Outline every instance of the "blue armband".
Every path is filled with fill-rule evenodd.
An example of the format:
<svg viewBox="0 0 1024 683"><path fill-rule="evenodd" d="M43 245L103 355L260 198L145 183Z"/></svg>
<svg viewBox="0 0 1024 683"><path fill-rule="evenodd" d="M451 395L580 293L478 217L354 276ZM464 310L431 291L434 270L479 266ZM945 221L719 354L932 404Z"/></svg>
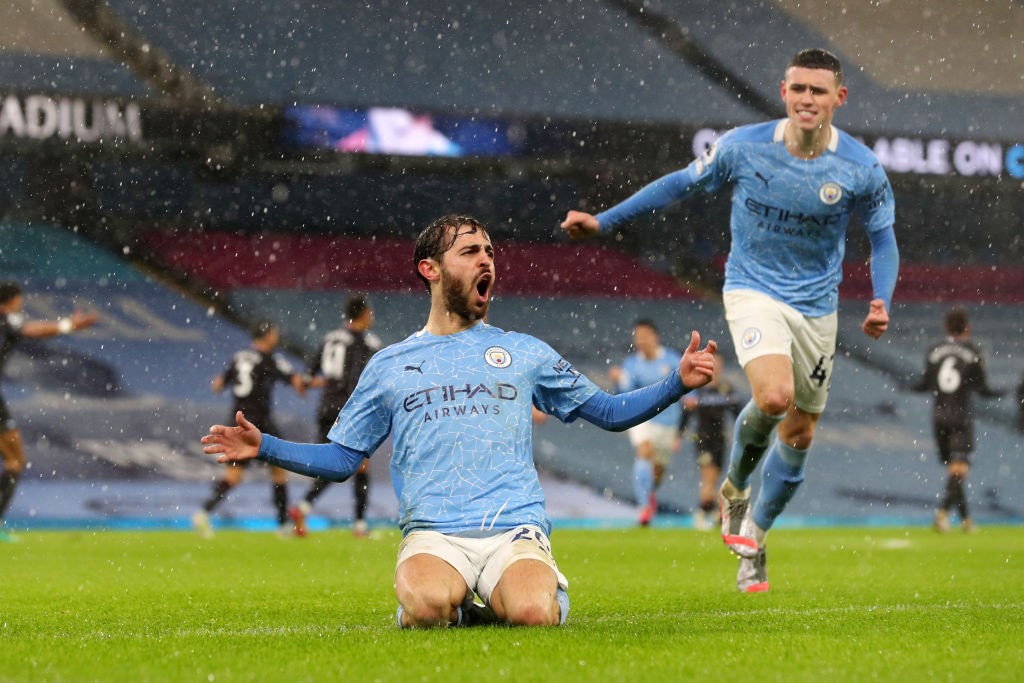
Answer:
<svg viewBox="0 0 1024 683"><path fill-rule="evenodd" d="M333 442L324 444L293 443L264 433L257 458L272 465L311 477L337 482L343 481L353 475L367 455L360 451L354 450Z"/></svg>
<svg viewBox="0 0 1024 683"><path fill-rule="evenodd" d="M603 429L611 431L622 431L648 420L682 397L687 390L684 386L678 372L673 372L663 380L654 384L622 394L613 395L600 391L576 409L575 414Z"/></svg>

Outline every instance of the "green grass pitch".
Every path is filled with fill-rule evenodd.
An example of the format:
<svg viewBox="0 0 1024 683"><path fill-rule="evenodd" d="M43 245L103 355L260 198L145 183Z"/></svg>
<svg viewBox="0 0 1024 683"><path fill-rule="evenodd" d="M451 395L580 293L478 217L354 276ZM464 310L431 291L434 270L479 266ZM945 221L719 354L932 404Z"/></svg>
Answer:
<svg viewBox="0 0 1024 683"><path fill-rule="evenodd" d="M367 541L334 529L303 539L280 539L270 533L224 532L205 542L187 532L23 532L20 543L0 545L0 681L360 681L758 681L1018 681L1024 674L1024 528L986 526L976 534L939 536L927 528L778 529L768 543L771 593L741 596L734 588L736 564L715 535L682 529L556 530L552 538L558 564L569 579L572 611L566 627L547 629L476 628L401 632L394 624L393 565L398 532L380 532Z"/></svg>

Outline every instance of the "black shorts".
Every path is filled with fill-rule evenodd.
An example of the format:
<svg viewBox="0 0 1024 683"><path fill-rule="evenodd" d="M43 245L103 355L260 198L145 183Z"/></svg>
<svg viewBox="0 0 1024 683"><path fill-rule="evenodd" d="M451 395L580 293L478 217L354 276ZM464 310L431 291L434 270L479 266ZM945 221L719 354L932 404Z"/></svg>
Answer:
<svg viewBox="0 0 1024 683"><path fill-rule="evenodd" d="M695 443L695 457L697 465L701 467L712 465L722 469L725 457L726 447L725 437L714 434L698 438Z"/></svg>
<svg viewBox="0 0 1024 683"><path fill-rule="evenodd" d="M944 465L948 465L952 462L963 462L969 465L971 461L970 456L974 446L973 431L970 426L953 426L935 425L934 430L938 451L939 460Z"/></svg>

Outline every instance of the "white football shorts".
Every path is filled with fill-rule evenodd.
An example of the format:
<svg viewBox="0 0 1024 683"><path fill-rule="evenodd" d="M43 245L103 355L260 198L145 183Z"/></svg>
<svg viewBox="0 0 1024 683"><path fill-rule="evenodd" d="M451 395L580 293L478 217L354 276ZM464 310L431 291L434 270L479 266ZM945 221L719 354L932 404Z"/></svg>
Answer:
<svg viewBox="0 0 1024 683"><path fill-rule="evenodd" d="M517 561L523 559L535 559L547 564L555 573L560 588L567 591L568 583L557 567L551 552L550 541L541 529L533 525L524 525L493 536L481 538L454 536L426 530L412 531L403 540L399 548L396 568L411 556L418 554L429 554L444 560L460 573L471 591L475 591L485 603L489 605L491 594L507 568Z"/></svg>
<svg viewBox="0 0 1024 683"><path fill-rule="evenodd" d="M838 317L836 312L821 317L809 317L763 293L750 290L733 290L724 292L723 299L727 321L739 363L744 366L753 359L767 355L784 355L792 360L795 386L795 405L806 412L819 414L824 411L831 382L836 343Z"/></svg>
<svg viewBox="0 0 1024 683"><path fill-rule="evenodd" d="M652 421L648 421L628 429L627 432L631 445L635 448L644 442L649 442L653 445L654 455L653 459L655 463L664 467L668 466L674 451L678 431L676 427L656 423Z"/></svg>

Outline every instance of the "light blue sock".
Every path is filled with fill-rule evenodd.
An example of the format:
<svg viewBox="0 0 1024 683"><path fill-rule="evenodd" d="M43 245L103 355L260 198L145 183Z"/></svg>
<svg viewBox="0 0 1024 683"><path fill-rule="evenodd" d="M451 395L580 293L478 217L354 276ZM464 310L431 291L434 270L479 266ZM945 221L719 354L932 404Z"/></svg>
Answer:
<svg viewBox="0 0 1024 683"><path fill-rule="evenodd" d="M636 497L637 505L643 506L647 504L654 486L654 471L652 461L640 458L634 460L633 476L634 474L634 492Z"/></svg>
<svg viewBox="0 0 1024 683"><path fill-rule="evenodd" d="M569 597L566 591L559 587L556 592L556 600L560 609L560 616L559 625L565 624L569 613L570 602L569 601Z"/></svg>
<svg viewBox="0 0 1024 683"><path fill-rule="evenodd" d="M799 450L780 443L776 440L768 452L761 474L761 487L753 511L753 518L758 527L766 531L770 529L776 519L792 498L804 479L804 464L809 450Z"/></svg>
<svg viewBox="0 0 1024 683"><path fill-rule="evenodd" d="M751 399L735 419L733 444L731 448L728 475L730 481L738 490L745 490L749 485L750 476L756 468L770 442L772 431L782 419L783 415L775 416L764 413Z"/></svg>

